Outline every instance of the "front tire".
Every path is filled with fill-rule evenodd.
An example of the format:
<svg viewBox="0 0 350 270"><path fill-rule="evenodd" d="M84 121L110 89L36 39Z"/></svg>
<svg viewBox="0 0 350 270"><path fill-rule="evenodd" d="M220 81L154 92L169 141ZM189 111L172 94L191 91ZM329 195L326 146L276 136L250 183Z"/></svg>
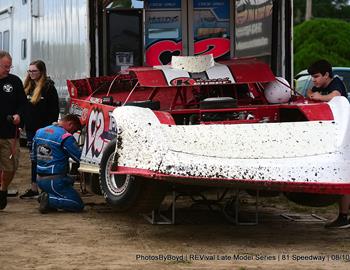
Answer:
<svg viewBox="0 0 350 270"><path fill-rule="evenodd" d="M163 183L151 179L147 179L142 177L129 175L119 175L110 173L115 161L114 160L114 154L116 146L116 140L112 140L105 148L103 154L100 165L100 185L104 196L108 204L117 211L122 212L126 211L135 212L148 212L155 208L157 208L163 200L167 190L167 185Z"/></svg>

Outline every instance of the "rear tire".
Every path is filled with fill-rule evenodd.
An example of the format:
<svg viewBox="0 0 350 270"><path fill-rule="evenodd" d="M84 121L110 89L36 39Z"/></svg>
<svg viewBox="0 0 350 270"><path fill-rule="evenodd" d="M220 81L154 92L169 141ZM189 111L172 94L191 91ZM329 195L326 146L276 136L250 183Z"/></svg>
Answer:
<svg viewBox="0 0 350 270"><path fill-rule="evenodd" d="M289 192L285 192L284 194L287 198L289 200L297 204L299 204L304 206L319 207L323 207L331 205L335 203L340 200L340 195L321 194L305 193Z"/></svg>
<svg viewBox="0 0 350 270"><path fill-rule="evenodd" d="M232 108L236 108L237 106L237 100L231 97L217 97L215 98L207 98L201 101L200 102L200 109L213 109Z"/></svg>
<svg viewBox="0 0 350 270"><path fill-rule="evenodd" d="M115 210L119 212L129 211L130 212L148 212L158 207L161 203L166 193L168 185L157 181L137 176L127 175L118 175L109 173L114 163L114 153L116 146L116 140L113 140L108 144L104 150L100 165L100 185L104 196L108 204Z"/></svg>

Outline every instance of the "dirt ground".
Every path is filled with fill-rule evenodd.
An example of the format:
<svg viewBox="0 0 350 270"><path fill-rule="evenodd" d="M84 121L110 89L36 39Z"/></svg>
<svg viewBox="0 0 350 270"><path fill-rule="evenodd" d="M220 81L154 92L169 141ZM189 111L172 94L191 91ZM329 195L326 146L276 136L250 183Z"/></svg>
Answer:
<svg viewBox="0 0 350 270"><path fill-rule="evenodd" d="M328 218L332 217L336 211L336 206L316 209L298 207L293 204L288 204L284 198L260 200L260 217L258 225L232 225L219 211L211 211L206 207L184 207L181 203L177 213L177 225L151 225L141 216L122 215L112 212L100 197L84 194L83 199L87 204L85 212L77 214L60 212L43 215L37 211L38 203L34 200L22 200L17 197L9 197L7 208L0 212L0 269L157 269L328 269L350 269L350 230L325 230L321 221L309 217L313 214ZM27 149L22 149L21 165L11 187L21 193L28 187L30 175ZM292 221L280 216L287 213L299 213L300 221Z"/></svg>

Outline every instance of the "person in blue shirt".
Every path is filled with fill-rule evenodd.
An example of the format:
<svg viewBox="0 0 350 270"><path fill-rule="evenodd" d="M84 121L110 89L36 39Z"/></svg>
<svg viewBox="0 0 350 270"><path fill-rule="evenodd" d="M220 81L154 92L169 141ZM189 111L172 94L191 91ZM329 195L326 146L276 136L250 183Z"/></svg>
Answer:
<svg viewBox="0 0 350 270"><path fill-rule="evenodd" d="M31 159L37 163L37 183L42 192L39 197L40 206L38 211L45 213L59 209L72 212L78 212L83 210L84 206L79 194L73 187L74 181L71 177L67 175L69 171L69 158L72 158L75 162L79 163L81 155L81 151L75 139L72 134L81 129L81 124L78 116L70 114L62 118L58 123L39 129L33 139L32 152Z"/></svg>

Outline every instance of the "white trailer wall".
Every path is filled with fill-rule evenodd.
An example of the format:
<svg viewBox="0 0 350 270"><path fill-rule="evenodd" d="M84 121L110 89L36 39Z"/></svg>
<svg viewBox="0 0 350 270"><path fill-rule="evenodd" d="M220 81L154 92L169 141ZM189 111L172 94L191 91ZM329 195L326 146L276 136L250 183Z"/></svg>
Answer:
<svg viewBox="0 0 350 270"><path fill-rule="evenodd" d="M12 56L14 69L11 72L23 79L26 74L27 67L30 61L31 26L31 17L30 0L25 1L23 0L0 0L0 31L2 38L0 41L0 48L9 51ZM9 39L8 46L5 44L4 33L9 34Z"/></svg>
<svg viewBox="0 0 350 270"><path fill-rule="evenodd" d="M37 59L41 59L45 61L47 65L48 73L56 83L56 87L61 97L67 96L66 83L66 79L76 79L90 76L90 54L88 20L88 0L32 0L32 52L31 56L32 60Z"/></svg>

